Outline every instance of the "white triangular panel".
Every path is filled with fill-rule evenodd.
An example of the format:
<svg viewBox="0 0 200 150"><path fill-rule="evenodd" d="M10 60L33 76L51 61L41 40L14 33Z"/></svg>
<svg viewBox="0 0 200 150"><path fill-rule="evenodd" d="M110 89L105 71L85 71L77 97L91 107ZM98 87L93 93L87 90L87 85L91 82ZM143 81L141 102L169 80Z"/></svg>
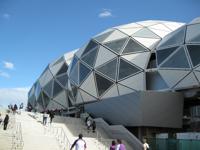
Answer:
<svg viewBox="0 0 200 150"><path fill-rule="evenodd" d="M169 87L173 87L176 83L185 77L189 72L190 71L178 70L159 70L159 72L162 77L165 81Z"/></svg>
<svg viewBox="0 0 200 150"><path fill-rule="evenodd" d="M145 69L147 64L147 59L148 61L147 57L148 58L150 54L150 52L146 52L142 53L139 53L127 55L122 56L123 58L127 60L140 67L141 68Z"/></svg>
<svg viewBox="0 0 200 150"><path fill-rule="evenodd" d="M162 24L155 24L157 25L150 26L149 29L151 29L151 28L156 30L160 30L168 32L171 32L171 30Z"/></svg>
<svg viewBox="0 0 200 150"><path fill-rule="evenodd" d="M159 23L155 21L147 20L149 21L136 22L139 24L143 26L147 26L145 27L150 26L157 24Z"/></svg>
<svg viewBox="0 0 200 150"><path fill-rule="evenodd" d="M118 90L116 85L114 85L114 87L113 85L111 89L108 89L110 90L106 92L106 94L101 98L106 98L118 96Z"/></svg>
<svg viewBox="0 0 200 150"><path fill-rule="evenodd" d="M136 23L132 23L128 24L115 27L116 28L136 28L143 27L143 26Z"/></svg>
<svg viewBox="0 0 200 150"><path fill-rule="evenodd" d="M194 69L195 70L200 71L200 66L199 66Z"/></svg>
<svg viewBox="0 0 200 150"><path fill-rule="evenodd" d="M51 67L50 68L51 71L54 76L58 71L59 71L62 66L64 62L65 61L62 62L57 64Z"/></svg>
<svg viewBox="0 0 200 150"><path fill-rule="evenodd" d="M96 98L95 98L91 96L85 92L81 90L80 91L84 102L96 101Z"/></svg>
<svg viewBox="0 0 200 150"><path fill-rule="evenodd" d="M199 85L198 84L198 82L193 73L192 71L190 74L185 77L181 82L180 80L180 84L179 82L175 87L175 89L179 89L191 87Z"/></svg>
<svg viewBox="0 0 200 150"><path fill-rule="evenodd" d="M117 30L116 30L110 34L103 42L107 42L116 40L127 37L128 36L123 33Z"/></svg>
<svg viewBox="0 0 200 150"><path fill-rule="evenodd" d="M138 74L137 74L124 80L120 82L119 83L126 86L131 88L137 90L137 91L144 90L144 73L143 72Z"/></svg>
<svg viewBox="0 0 200 150"><path fill-rule="evenodd" d="M120 28L119 30L129 35L130 36L141 29L143 28Z"/></svg>
<svg viewBox="0 0 200 150"><path fill-rule="evenodd" d="M92 96L97 97L97 95L95 83L94 76L92 72L88 77L83 83L80 88L92 95Z"/></svg>
<svg viewBox="0 0 200 150"><path fill-rule="evenodd" d="M80 104L84 102L82 98L81 94L78 90L76 98L76 104Z"/></svg>
<svg viewBox="0 0 200 150"><path fill-rule="evenodd" d="M146 47L150 49L153 49L155 47L155 43L156 44L161 40L159 39L146 38L134 37L133 38Z"/></svg>
<svg viewBox="0 0 200 150"><path fill-rule="evenodd" d="M116 55L104 47L102 46L100 46L98 54L95 65L95 67L101 66L100 65L105 63L110 60L111 60L117 56L118 55Z"/></svg>
<svg viewBox="0 0 200 150"><path fill-rule="evenodd" d="M158 35L162 38L164 37L172 31L159 30L153 28L149 28L151 31Z"/></svg>
<svg viewBox="0 0 200 150"><path fill-rule="evenodd" d="M126 87L119 84L118 85L119 95L123 95L135 92L135 91L131 89Z"/></svg>
<svg viewBox="0 0 200 150"><path fill-rule="evenodd" d="M163 23L165 25L170 29L173 31L184 25L183 23L167 22Z"/></svg>
<svg viewBox="0 0 200 150"><path fill-rule="evenodd" d="M200 72L196 71L194 71L194 72L196 76L200 83Z"/></svg>
<svg viewBox="0 0 200 150"><path fill-rule="evenodd" d="M54 99L54 101L55 101L62 105L66 107L68 107L68 105L66 99L67 99L65 91L63 90L62 92L57 95Z"/></svg>

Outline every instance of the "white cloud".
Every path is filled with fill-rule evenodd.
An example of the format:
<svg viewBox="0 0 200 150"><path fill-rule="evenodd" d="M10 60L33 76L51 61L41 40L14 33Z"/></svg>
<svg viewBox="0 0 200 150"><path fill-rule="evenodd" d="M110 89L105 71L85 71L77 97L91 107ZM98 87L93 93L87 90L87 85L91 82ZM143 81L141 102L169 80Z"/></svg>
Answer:
<svg viewBox="0 0 200 150"><path fill-rule="evenodd" d="M100 18L104 18L111 17L113 16L111 10L109 9L102 9L101 13L99 15Z"/></svg>
<svg viewBox="0 0 200 150"><path fill-rule="evenodd" d="M23 88L0 88L0 105L5 106L3 107L7 107L7 105L12 104L18 104L18 105L23 102L25 107L26 104L28 99L28 92L30 88L25 87Z"/></svg>
<svg viewBox="0 0 200 150"><path fill-rule="evenodd" d="M10 75L7 73L0 70L0 75L1 77L10 78Z"/></svg>
<svg viewBox="0 0 200 150"><path fill-rule="evenodd" d="M2 16L3 18L8 20L9 18L10 20L11 15L7 13L4 13Z"/></svg>
<svg viewBox="0 0 200 150"><path fill-rule="evenodd" d="M4 68L12 70L13 68L14 70L14 64L12 62L4 61L3 60Z"/></svg>

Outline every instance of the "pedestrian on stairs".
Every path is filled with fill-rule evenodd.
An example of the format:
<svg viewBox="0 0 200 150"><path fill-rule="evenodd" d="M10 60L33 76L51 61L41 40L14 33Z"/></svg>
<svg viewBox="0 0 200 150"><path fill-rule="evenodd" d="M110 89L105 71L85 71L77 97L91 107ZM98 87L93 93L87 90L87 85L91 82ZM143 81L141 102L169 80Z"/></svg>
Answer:
<svg viewBox="0 0 200 150"><path fill-rule="evenodd" d="M71 150L72 150L75 145L75 150L86 150L86 144L85 140L81 139L83 138L83 135L81 134L79 134L79 138L76 140L75 140L70 149Z"/></svg>
<svg viewBox="0 0 200 150"><path fill-rule="evenodd" d="M126 148L124 144L123 144L121 139L117 139L117 141L116 150L126 150Z"/></svg>
<svg viewBox="0 0 200 150"><path fill-rule="evenodd" d="M9 117L7 113L4 119L4 130L8 129L7 128L8 123L9 121Z"/></svg>
<svg viewBox="0 0 200 150"><path fill-rule="evenodd" d="M116 148L116 142L113 140L110 147L110 150L115 150Z"/></svg>

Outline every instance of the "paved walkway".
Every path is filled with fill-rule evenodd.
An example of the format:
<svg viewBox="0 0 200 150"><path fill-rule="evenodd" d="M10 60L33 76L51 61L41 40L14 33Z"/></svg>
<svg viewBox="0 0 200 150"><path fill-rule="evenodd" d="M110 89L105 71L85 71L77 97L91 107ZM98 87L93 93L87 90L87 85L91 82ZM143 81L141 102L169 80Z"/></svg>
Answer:
<svg viewBox="0 0 200 150"><path fill-rule="evenodd" d="M25 112L22 112L21 115L16 115L16 120L17 122L21 122L22 130L22 135L24 143L24 147L23 150L60 150L59 147L59 146L54 136L50 134L46 133L45 132L45 127L40 123L42 122L38 122L30 116Z"/></svg>

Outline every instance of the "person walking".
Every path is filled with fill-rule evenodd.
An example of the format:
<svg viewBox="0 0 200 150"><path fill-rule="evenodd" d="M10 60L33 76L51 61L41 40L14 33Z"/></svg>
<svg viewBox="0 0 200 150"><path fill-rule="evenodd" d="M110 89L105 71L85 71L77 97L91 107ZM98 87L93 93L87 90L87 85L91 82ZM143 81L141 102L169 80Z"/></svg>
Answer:
<svg viewBox="0 0 200 150"><path fill-rule="evenodd" d="M74 142L71 147L70 150L72 150L74 147L75 145L75 150L86 150L86 146L87 148L85 140L83 140L83 135L81 134L79 134L78 139L74 141Z"/></svg>
<svg viewBox="0 0 200 150"><path fill-rule="evenodd" d="M51 124L54 117L54 112L52 111L51 110L49 114L50 120L50 122Z"/></svg>
<svg viewBox="0 0 200 150"><path fill-rule="evenodd" d="M113 140L110 147L110 150L115 150L116 148L116 142Z"/></svg>
<svg viewBox="0 0 200 150"><path fill-rule="evenodd" d="M93 133L95 132L96 128L96 123L93 119L92 125L92 129Z"/></svg>
<svg viewBox="0 0 200 150"><path fill-rule="evenodd" d="M43 115L43 125L46 125L47 121L48 115L46 112L46 110Z"/></svg>
<svg viewBox="0 0 200 150"><path fill-rule="evenodd" d="M2 129L6 130L7 128L8 123L9 121L9 117L7 113L4 119L4 128Z"/></svg>
<svg viewBox="0 0 200 150"><path fill-rule="evenodd" d="M121 139L117 139L117 141L116 150L126 150L126 148L124 144L123 144Z"/></svg>

